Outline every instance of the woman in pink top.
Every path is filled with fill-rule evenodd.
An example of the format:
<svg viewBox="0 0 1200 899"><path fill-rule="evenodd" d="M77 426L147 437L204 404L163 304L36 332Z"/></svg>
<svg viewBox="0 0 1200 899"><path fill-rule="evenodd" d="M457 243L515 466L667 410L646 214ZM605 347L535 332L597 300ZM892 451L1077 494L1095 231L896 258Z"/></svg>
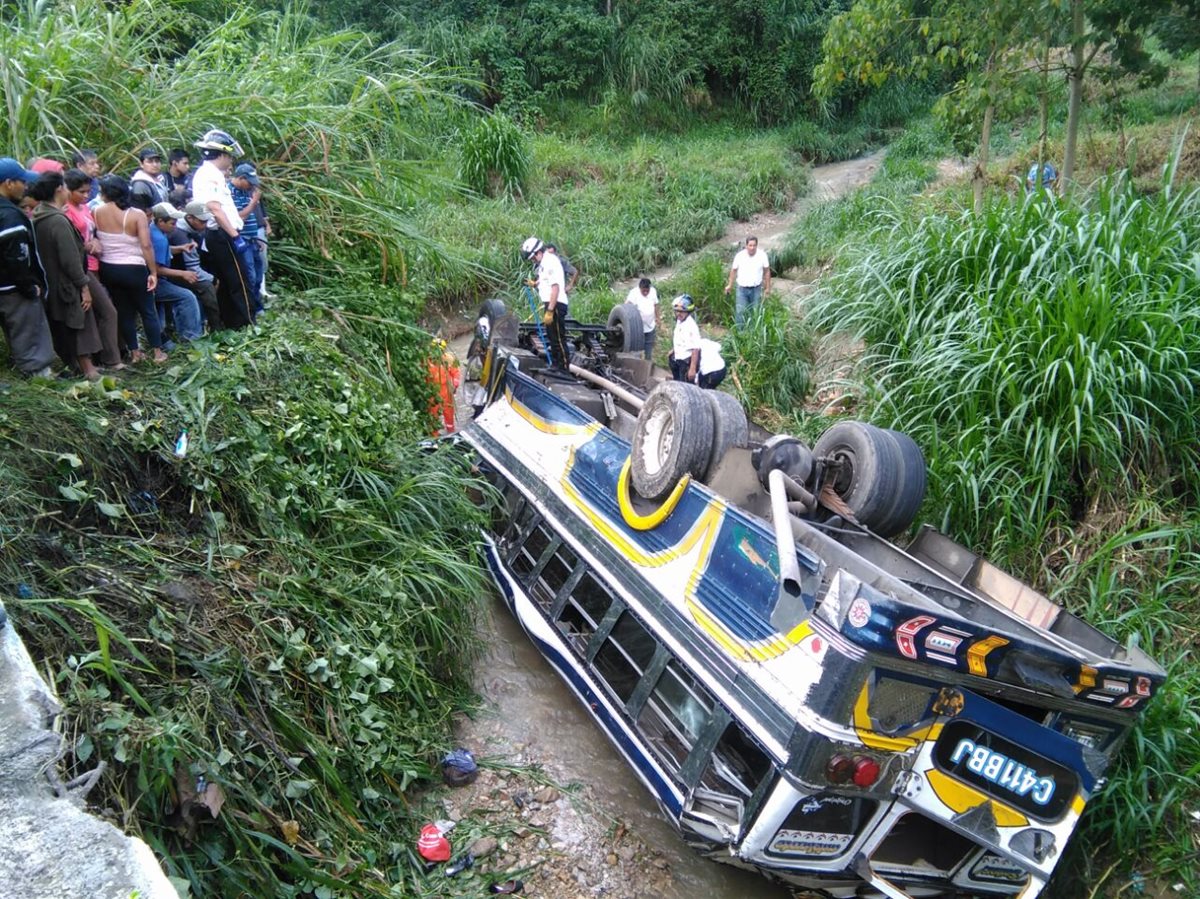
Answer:
<svg viewBox="0 0 1200 899"><path fill-rule="evenodd" d="M103 347L98 359L102 365L112 370L123 369L118 334L118 315L112 300L99 278L99 242L95 237L95 225L91 209L87 205L93 179L78 169L71 169L65 173L64 178L69 194L68 201L63 211L81 236L87 256L86 261L88 279L93 311Z"/></svg>
<svg viewBox="0 0 1200 899"><path fill-rule="evenodd" d="M150 240L148 220L143 211L130 207L129 181L116 175L108 175L101 179L100 188L103 204L95 210L96 235L101 247L100 279L108 289L117 306L119 330L134 362L142 361L146 355L139 349L136 320L139 313L155 362L164 362L167 358L162 349L162 335L153 291L157 285L157 269Z"/></svg>

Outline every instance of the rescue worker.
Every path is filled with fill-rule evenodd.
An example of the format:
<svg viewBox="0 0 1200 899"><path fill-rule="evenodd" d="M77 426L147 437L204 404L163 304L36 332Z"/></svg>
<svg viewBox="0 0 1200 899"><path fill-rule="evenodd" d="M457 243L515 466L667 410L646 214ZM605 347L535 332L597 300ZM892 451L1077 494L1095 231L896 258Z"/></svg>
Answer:
<svg viewBox="0 0 1200 899"><path fill-rule="evenodd" d="M704 389L714 389L723 381L726 371L725 362L720 352L720 345L715 341L702 338L693 314L695 306L690 294L682 294L673 299L672 306L676 319L676 324L673 336L673 348L669 356L669 362L674 380L695 384Z"/></svg>
<svg viewBox="0 0 1200 899"><path fill-rule="evenodd" d="M566 293L564 272L558 256L547 251L545 244L535 236L529 238L522 244L521 251L524 258L537 264L535 280L539 298L544 306L542 321L545 328L552 366L564 371L568 370L569 358L566 343L565 324L569 301Z"/></svg>
<svg viewBox="0 0 1200 899"><path fill-rule="evenodd" d="M460 383L460 368L457 360L449 350L445 341L436 337L432 343L432 352L428 362L427 379L434 392L430 407L430 414L433 421L432 436L437 437L442 433L443 426L446 434L454 433L456 429L454 394Z"/></svg>
<svg viewBox="0 0 1200 899"><path fill-rule="evenodd" d="M227 328L240 328L253 324L255 317L252 300L253 293L241 256L250 248L241 233L243 223L236 209L227 180L236 158L244 155L240 144L226 132L215 129L205 133L193 146L200 150L204 161L193 176L192 185L194 200L202 204L212 218L206 224L205 242L210 271L217 279L221 320Z"/></svg>

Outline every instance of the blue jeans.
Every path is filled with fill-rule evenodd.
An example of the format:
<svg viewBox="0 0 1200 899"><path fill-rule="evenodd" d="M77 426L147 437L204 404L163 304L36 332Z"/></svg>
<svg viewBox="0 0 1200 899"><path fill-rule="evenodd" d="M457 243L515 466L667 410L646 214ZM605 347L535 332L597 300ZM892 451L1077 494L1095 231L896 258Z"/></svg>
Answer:
<svg viewBox="0 0 1200 899"><path fill-rule="evenodd" d="M261 281L261 256L257 249L257 241L252 237L245 238L246 248L238 253L238 257L244 272L247 297L254 315L263 310L259 286Z"/></svg>
<svg viewBox="0 0 1200 899"><path fill-rule="evenodd" d="M751 287L736 286L735 311L735 324L739 328L745 324L745 320L759 302L762 294L762 284Z"/></svg>
<svg viewBox="0 0 1200 899"><path fill-rule="evenodd" d="M170 308L176 332L180 339L186 341L196 340L203 335L202 316L198 299L192 291L164 278L159 281L155 294L160 328L165 327L165 315L167 307Z"/></svg>

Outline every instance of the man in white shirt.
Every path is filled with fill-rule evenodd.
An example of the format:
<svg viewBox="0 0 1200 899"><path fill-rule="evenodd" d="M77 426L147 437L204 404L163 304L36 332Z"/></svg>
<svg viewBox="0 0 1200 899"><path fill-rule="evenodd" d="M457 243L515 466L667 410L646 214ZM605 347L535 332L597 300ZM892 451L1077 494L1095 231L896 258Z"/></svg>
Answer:
<svg viewBox="0 0 1200 899"><path fill-rule="evenodd" d="M631 289L627 295L625 302L636 306L642 318L643 324L643 345L644 359L651 360L656 341L659 320L658 301L658 295L649 278L641 278L637 287Z"/></svg>
<svg viewBox="0 0 1200 899"><path fill-rule="evenodd" d="M718 343L701 337L698 324L694 316L694 303L689 294L682 294L673 299L672 306L677 321L673 336L673 348L669 356L669 362L674 380L692 383L704 389L715 389L725 377L726 368Z"/></svg>
<svg viewBox="0 0 1200 899"><path fill-rule="evenodd" d="M563 268L557 255L546 251L546 245L536 237L530 237L522 245L521 251L524 258L537 264L535 280L540 300L545 307L542 322L546 330L548 346L551 357L551 365L562 370L568 370L569 356L566 344L565 325L568 305Z"/></svg>
<svg viewBox="0 0 1200 899"><path fill-rule="evenodd" d="M248 250L245 240L239 233L244 225L234 203L227 179L236 157L244 155L241 146L226 132L214 129L209 131L193 145L201 151L204 162L195 173L192 181L193 201L202 204L211 217L206 226L205 242L210 269L217 279L221 320L227 328L241 328L254 322L254 314L251 301L252 291L242 259L242 253Z"/></svg>
<svg viewBox="0 0 1200 899"><path fill-rule="evenodd" d="M735 325L740 328L753 308L770 289L770 266L766 251L759 251L757 237L751 236L746 239L745 248L736 254L731 267L725 293L730 293L736 281L737 289L735 303Z"/></svg>

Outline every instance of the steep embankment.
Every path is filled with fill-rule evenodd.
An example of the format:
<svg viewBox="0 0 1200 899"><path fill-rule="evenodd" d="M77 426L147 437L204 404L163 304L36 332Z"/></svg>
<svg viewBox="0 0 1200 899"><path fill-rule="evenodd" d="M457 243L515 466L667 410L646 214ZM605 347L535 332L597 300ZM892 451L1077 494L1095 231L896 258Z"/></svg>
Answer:
<svg viewBox="0 0 1200 899"><path fill-rule="evenodd" d="M405 330L294 302L279 302L259 330L221 334L175 352L166 367L132 370L99 383L2 382L0 579L9 613L67 709L65 780L105 759L110 767L90 798L107 814L147 840L172 874L190 883L193 895L287 896L317 886L358 896L387 895L413 872L406 862L412 785L446 747L450 712L463 697L480 574L472 556L479 513L463 490L465 472L453 453L420 454L414 449L425 423L403 386L419 374L419 349L401 346ZM173 449L186 429L187 452Z"/></svg>

